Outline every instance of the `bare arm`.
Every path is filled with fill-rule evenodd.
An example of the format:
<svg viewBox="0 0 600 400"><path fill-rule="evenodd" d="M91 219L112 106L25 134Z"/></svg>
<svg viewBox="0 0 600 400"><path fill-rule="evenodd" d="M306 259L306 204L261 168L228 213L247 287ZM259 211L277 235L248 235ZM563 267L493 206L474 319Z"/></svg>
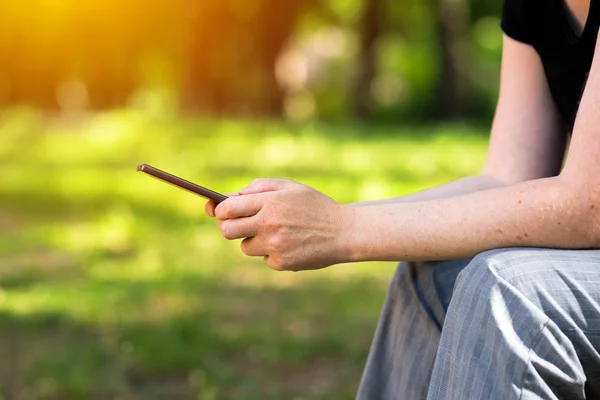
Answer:
<svg viewBox="0 0 600 400"><path fill-rule="evenodd" d="M531 48L506 38L500 99L488 156L484 171L505 183L500 187L445 199L352 208L355 235L348 241L351 260L398 260L439 259L468 257L489 249L516 246L567 248L596 248L600 243L597 228L600 199L600 176L597 172L600 165L600 58L598 48L579 112L565 169L556 177L560 163L544 163L546 157L560 153L564 147L562 141L544 139L544 132L559 132L548 121L538 122L543 109L551 106L548 90L541 87L534 94L522 78L533 80L543 78L540 61ZM537 140L528 140L529 134ZM524 132L518 126L526 126Z"/></svg>
<svg viewBox="0 0 600 400"><path fill-rule="evenodd" d="M382 200L361 202L350 204L353 206L366 206L390 204L405 202L423 201L447 198L475 192L496 187L504 186L504 183L490 176L480 175L475 175L459 179L446 184L419 192L399 197Z"/></svg>
<svg viewBox="0 0 600 400"><path fill-rule="evenodd" d="M278 270L315 269L342 262L370 260L433 260L468 257L489 249L517 246L567 248L600 248L600 235L597 228L600 217L600 93L600 50L596 55L579 112L565 168L560 172L564 142L563 128L550 95L539 58L533 48L505 37L500 96L486 163L480 175L491 178L488 182L492 188L474 187L467 180L442 190L446 193L463 190L469 193L431 200L421 200L357 207L339 204L317 191L294 182L282 180L257 180L241 191L243 195L227 199L214 210L222 233L228 239L246 238L242 241L242 251L249 256L264 256L268 266ZM207 211L211 216L213 209L207 206Z"/></svg>

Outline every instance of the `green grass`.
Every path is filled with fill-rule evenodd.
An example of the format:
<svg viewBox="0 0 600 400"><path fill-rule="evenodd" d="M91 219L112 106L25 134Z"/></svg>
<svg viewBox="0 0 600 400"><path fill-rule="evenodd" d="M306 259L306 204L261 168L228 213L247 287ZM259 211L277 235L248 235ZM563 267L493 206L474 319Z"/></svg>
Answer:
<svg viewBox="0 0 600 400"><path fill-rule="evenodd" d="M482 130L468 126L412 127L373 127L348 124L295 126L277 122L212 121L186 118L155 118L127 110L105 113L75 122L42 117L30 110L9 110L0 116L0 383L4 398L43 399L353 399L393 266L390 262L343 265L321 271L301 273L279 273L269 270L260 259L245 258L238 249L239 243L224 241L210 219L202 215L204 200L141 175L134 169L138 163L149 163L222 192L238 190L256 177L286 177L309 184L343 203L402 195L476 172L482 163L487 140Z"/></svg>

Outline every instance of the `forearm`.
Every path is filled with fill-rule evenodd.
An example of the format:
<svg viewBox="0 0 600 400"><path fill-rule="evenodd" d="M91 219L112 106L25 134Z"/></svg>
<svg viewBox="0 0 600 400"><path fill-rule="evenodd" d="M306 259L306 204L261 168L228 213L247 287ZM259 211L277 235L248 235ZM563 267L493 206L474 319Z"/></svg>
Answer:
<svg viewBox="0 0 600 400"><path fill-rule="evenodd" d="M436 260L469 257L488 249L519 246L563 248L586 248L595 247L597 243L593 228L596 210L593 198L580 188L575 188L559 177L554 177L518 183L514 185L494 188L460 196L436 200L366 206L348 208L352 225L347 243L351 261L379 260L384 261L415 260Z"/></svg>
<svg viewBox="0 0 600 400"><path fill-rule="evenodd" d="M404 202L424 201L431 200L454 197L479 191L493 188L503 186L502 182L492 177L483 175L475 175L467 177L436 187L420 192L400 197L390 199L375 201L370 201L350 204L354 206L365 206L389 204Z"/></svg>

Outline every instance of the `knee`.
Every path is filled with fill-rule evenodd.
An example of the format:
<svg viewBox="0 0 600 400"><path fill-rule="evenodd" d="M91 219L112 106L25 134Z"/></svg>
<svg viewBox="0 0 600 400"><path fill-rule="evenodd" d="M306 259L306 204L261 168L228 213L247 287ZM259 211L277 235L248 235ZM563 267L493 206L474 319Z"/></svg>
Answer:
<svg viewBox="0 0 600 400"><path fill-rule="evenodd" d="M490 301L493 297L495 290L502 294L506 293L506 288L510 286L512 293L516 289L515 285L511 278L518 275L527 259L525 256L524 249L514 248L492 250L481 253L474 257L470 263L461 271L457 278L454 288L452 298L452 302L463 303L472 303L473 306Z"/></svg>

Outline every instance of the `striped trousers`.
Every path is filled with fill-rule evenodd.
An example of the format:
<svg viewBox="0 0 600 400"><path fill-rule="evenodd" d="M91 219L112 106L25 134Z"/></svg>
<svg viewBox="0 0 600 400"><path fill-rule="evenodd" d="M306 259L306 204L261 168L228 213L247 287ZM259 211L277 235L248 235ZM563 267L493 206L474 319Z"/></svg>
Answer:
<svg viewBox="0 0 600 400"><path fill-rule="evenodd" d="M600 399L600 250L564 250L521 248L486 251L472 259L422 263L400 263L390 287L375 334L357 395L357 400L426 399L433 400L502 399Z"/></svg>

